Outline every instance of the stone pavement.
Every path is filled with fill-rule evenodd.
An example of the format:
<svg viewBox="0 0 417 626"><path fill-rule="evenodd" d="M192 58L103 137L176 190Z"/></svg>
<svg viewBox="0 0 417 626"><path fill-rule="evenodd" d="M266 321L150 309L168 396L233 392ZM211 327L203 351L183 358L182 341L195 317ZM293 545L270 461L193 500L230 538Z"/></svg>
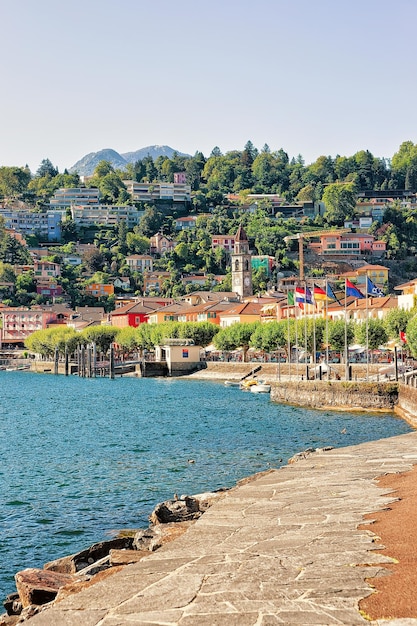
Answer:
<svg viewBox="0 0 417 626"><path fill-rule="evenodd" d="M364 514L382 509L395 498L377 485L374 478L383 474L410 470L417 461L417 431L405 435L346 448L315 452L286 467L259 475L227 492L183 535L137 563L76 594L69 596L31 619L30 626L136 626L142 625L189 626L248 626L297 625L370 624L358 611L358 601L372 592L365 578L386 574L381 564L390 559L376 553L372 532L358 529ZM416 625L417 619L377 621L371 624Z"/></svg>

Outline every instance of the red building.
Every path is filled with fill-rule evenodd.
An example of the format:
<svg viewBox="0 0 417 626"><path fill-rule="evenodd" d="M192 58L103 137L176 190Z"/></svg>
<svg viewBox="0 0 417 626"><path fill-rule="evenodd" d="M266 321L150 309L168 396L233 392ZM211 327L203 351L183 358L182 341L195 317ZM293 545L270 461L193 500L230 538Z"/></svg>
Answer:
<svg viewBox="0 0 417 626"><path fill-rule="evenodd" d="M132 302L118 308L111 313L111 324L116 327L136 327L143 323L147 323L149 314L159 308L172 303L172 299L158 298L144 298L139 301Z"/></svg>

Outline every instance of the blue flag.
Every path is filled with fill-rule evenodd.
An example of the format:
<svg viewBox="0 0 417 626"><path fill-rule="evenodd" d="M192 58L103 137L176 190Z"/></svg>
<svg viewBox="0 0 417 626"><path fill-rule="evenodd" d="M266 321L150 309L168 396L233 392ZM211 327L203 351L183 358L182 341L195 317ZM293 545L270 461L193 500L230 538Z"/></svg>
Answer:
<svg viewBox="0 0 417 626"><path fill-rule="evenodd" d="M385 296L383 292L378 286L373 283L369 277L367 277L367 295L370 296L378 297Z"/></svg>
<svg viewBox="0 0 417 626"><path fill-rule="evenodd" d="M338 300L330 284L331 283L327 283L326 292L327 297L333 300Z"/></svg>

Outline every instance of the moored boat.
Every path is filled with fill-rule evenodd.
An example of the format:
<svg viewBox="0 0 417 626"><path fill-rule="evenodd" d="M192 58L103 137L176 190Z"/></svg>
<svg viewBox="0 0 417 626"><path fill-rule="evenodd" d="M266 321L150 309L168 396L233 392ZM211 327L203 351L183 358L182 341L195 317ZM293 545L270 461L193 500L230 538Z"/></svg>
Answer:
<svg viewBox="0 0 417 626"><path fill-rule="evenodd" d="M271 387L271 385L266 383L260 383L260 382L250 387L250 391L253 393L270 393Z"/></svg>

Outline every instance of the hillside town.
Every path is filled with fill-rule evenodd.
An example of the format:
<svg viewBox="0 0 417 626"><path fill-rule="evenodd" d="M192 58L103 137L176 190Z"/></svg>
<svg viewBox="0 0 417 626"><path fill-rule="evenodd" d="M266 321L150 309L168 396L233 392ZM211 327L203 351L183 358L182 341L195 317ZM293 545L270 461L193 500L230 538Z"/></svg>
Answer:
<svg viewBox="0 0 417 626"><path fill-rule="evenodd" d="M340 196L338 200L339 219L332 212L335 207L324 193L321 200L303 198L302 192L291 202L287 193L223 193L214 204L195 204L200 191L194 191L189 168L149 182L125 178L108 163L101 162L90 177L58 173L47 159L27 187L37 184L37 204L24 193L4 195L0 207L0 345L3 349L24 348L26 340L36 331L63 325L79 332L94 325L134 329L144 324L207 322L222 330L235 324L295 321L306 318L348 323L386 319L395 309L407 312L397 329L397 337L388 336L386 341L405 337L406 326L415 307L417 292L417 266L412 245L406 252L398 225L394 230L395 219L416 214L417 194L408 189L349 191L350 208ZM78 187L53 187L40 203L40 180L78 182ZM110 179L119 187L111 195L103 190L103 182ZM335 183L331 186L339 193L345 184ZM120 199L120 203L109 203L109 196ZM173 163L165 157L164 165Z"/></svg>

